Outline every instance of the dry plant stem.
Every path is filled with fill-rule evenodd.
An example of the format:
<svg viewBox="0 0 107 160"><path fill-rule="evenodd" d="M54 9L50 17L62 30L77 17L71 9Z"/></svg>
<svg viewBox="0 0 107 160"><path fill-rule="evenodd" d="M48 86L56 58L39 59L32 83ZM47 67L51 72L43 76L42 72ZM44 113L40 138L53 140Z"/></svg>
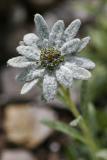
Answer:
<svg viewBox="0 0 107 160"><path fill-rule="evenodd" d="M97 160L97 157L96 159L95 155L98 150L96 143L95 143L89 128L88 127L85 122L85 121L83 117L80 124L79 122L79 126L81 130L83 133L84 139L86 140L85 143L88 147L90 151L92 160ZM77 119L80 115L80 114L77 108L71 99L71 97L69 89L67 89L62 86L61 85L61 90L63 93L63 97L66 104L69 108L70 110Z"/></svg>

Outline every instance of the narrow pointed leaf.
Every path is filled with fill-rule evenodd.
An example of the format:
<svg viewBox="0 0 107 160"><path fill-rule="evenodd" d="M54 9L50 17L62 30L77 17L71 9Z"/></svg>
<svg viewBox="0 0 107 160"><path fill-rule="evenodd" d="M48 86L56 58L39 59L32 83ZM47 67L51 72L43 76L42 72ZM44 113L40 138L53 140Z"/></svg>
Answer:
<svg viewBox="0 0 107 160"><path fill-rule="evenodd" d="M95 134L98 130L98 125L99 125L97 121L97 113L94 105L90 103L89 103L87 107L87 109L86 116L85 114L89 127L90 125L90 129L93 131L91 132Z"/></svg>
<svg viewBox="0 0 107 160"><path fill-rule="evenodd" d="M71 122L70 121L70 126L75 127L79 124L82 118L80 115L79 117Z"/></svg>
<svg viewBox="0 0 107 160"><path fill-rule="evenodd" d="M66 134L77 140L81 141L82 142L86 141L85 140L79 132L79 131L74 128L73 128L67 124L63 122L57 121L43 120L42 119L42 123L43 123L49 127L61 132Z"/></svg>

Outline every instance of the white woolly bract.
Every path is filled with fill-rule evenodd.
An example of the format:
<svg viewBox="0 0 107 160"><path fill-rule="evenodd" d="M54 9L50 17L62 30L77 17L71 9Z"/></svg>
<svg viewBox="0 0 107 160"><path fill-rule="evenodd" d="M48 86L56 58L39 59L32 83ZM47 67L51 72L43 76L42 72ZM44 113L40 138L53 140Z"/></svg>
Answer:
<svg viewBox="0 0 107 160"><path fill-rule="evenodd" d="M33 33L31 33L24 35L24 36L23 40L26 45L36 45L36 43L39 38Z"/></svg>
<svg viewBox="0 0 107 160"><path fill-rule="evenodd" d="M36 79L30 82L26 82L23 86L21 90L21 94L26 94L28 92L37 84L38 80L39 79Z"/></svg>
<svg viewBox="0 0 107 160"><path fill-rule="evenodd" d="M58 80L60 84L64 85L66 87L71 87L73 79L73 74L72 70L69 69L69 68L62 66L61 66L59 70L56 71L56 75L57 79Z"/></svg>
<svg viewBox="0 0 107 160"><path fill-rule="evenodd" d="M19 74L16 78L18 80L25 84L22 88L21 93L22 94L24 94L31 90L37 83L39 80L39 82L43 82L43 95L46 100L49 101L53 100L57 92L58 84L64 85L66 87L71 87L75 79L87 80L91 77L91 73L87 70L93 69L95 67L95 63L94 63L90 60L86 58L80 57L78 56L78 52L82 51L86 46L89 43L90 37L86 37L82 39L76 38L75 37L77 34L81 24L81 21L78 19L74 20L65 30L65 26L63 20L58 20L53 26L50 32L49 31L48 26L46 22L42 16L39 14L34 15L34 19L36 27L36 31L37 35L33 33L26 34L20 44L16 49L17 51L21 56L16 57L11 59L7 62L9 66L15 67L24 68L23 72ZM54 57L53 55L51 56L51 50L54 55L54 51L57 53L59 57L55 56L57 62L57 58L59 58L58 65L52 70L47 69L48 64L48 60L46 58L46 62L45 65L47 66L43 66L42 63L41 56L44 52L45 50L45 58L49 56ZM49 55L46 54L47 50ZM42 48L42 53L41 51ZM53 62L52 65L54 64Z"/></svg>
<svg viewBox="0 0 107 160"><path fill-rule="evenodd" d="M48 101L49 101L53 100L56 94L57 90L57 82L55 77L51 75L46 74L44 77L43 84L43 92L44 98Z"/></svg>
<svg viewBox="0 0 107 160"><path fill-rule="evenodd" d="M7 63L8 65L13 67L24 68L29 66L35 63L32 61L30 61L26 58L22 56L17 56L19 57L15 57L7 61Z"/></svg>

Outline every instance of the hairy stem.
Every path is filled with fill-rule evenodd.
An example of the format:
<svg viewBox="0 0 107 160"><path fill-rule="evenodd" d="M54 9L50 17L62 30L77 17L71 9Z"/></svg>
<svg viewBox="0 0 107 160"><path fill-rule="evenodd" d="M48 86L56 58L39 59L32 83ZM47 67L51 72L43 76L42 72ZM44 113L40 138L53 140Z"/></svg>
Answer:
<svg viewBox="0 0 107 160"><path fill-rule="evenodd" d="M86 124L85 120L86 119L82 118L81 123L80 122L79 126L83 134L85 141L86 139L85 143L87 146L91 154L91 160L97 160L96 156L95 155L98 150L98 148L95 142L94 143L94 139L92 135L90 130ZM69 89L67 89L62 86L61 86L60 90L60 94L62 90L62 92L61 97L63 94L63 97L64 101L69 108L73 115L77 118L81 115L80 114L76 106L73 102L71 98L70 92Z"/></svg>

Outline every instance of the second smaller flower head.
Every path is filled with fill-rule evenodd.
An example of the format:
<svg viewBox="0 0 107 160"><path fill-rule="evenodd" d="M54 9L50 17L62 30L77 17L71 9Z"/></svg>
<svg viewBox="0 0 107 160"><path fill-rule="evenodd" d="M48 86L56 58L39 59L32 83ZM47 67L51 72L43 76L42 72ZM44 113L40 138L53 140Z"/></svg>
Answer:
<svg viewBox="0 0 107 160"><path fill-rule="evenodd" d="M80 19L75 20L65 29L64 23L62 20L58 20L53 26L50 32L47 25L47 24L43 17L39 14L36 14L34 19L36 27L37 35L33 33L26 34L23 39L23 40L17 48L17 52L22 56L15 57L7 61L8 65L15 67L21 68L25 68L24 69L21 74L17 75L17 79L23 83L24 84L21 91L21 95L26 93L34 87L39 81L43 83L43 95L46 100L49 101L53 100L57 92L58 86L59 84L63 85L68 88L72 86L73 80L78 79L84 80L88 80L91 76L91 74L88 70L92 69L96 66L93 62L88 59L81 57L78 56L78 54L81 50L85 48L88 43L90 39L90 37L86 37L80 40L81 39L75 38L75 37L80 27L81 23Z"/></svg>

